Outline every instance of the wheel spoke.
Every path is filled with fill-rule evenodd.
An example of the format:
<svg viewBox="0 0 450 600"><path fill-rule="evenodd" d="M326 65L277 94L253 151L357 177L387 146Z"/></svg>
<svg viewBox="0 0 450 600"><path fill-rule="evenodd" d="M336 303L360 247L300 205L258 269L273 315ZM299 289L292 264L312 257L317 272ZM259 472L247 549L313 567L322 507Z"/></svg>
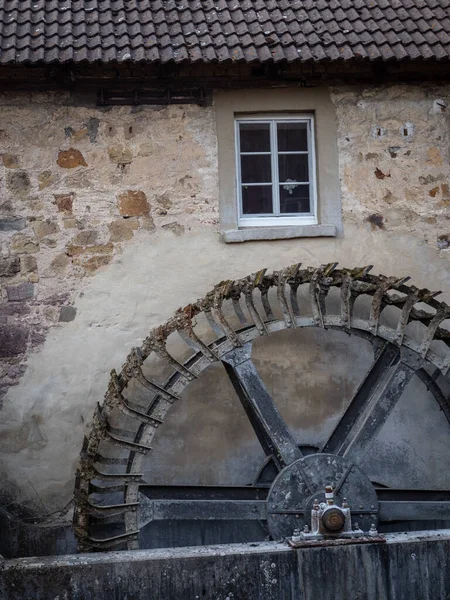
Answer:
<svg viewBox="0 0 450 600"><path fill-rule="evenodd" d="M251 344L245 344L242 348L238 348L226 354L222 359L226 371L243 406L266 455L272 455L279 468L283 467L302 457L302 454L292 435L258 373L251 359Z"/></svg>
<svg viewBox="0 0 450 600"><path fill-rule="evenodd" d="M148 522L171 520L263 520L267 519L266 504L267 489L247 486L243 487L233 486L145 486L140 486L139 528L144 527Z"/></svg>
<svg viewBox="0 0 450 600"><path fill-rule="evenodd" d="M381 429L400 398L406 386L415 372L417 367L410 359L407 363L401 359L400 351L388 343L381 351L352 400L348 408L322 450L323 452L338 454L353 462L360 463L371 442Z"/></svg>

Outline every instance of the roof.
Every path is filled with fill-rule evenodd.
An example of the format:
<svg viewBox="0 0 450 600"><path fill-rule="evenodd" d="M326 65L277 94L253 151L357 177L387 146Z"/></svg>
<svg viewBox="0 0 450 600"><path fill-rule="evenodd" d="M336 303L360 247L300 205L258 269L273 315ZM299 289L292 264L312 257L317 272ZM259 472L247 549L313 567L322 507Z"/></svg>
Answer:
<svg viewBox="0 0 450 600"><path fill-rule="evenodd" d="M0 63L89 61L210 62L237 61L253 62L304 61L367 59L371 60L446 59L450 57L450 0L165 0L0 0Z"/></svg>

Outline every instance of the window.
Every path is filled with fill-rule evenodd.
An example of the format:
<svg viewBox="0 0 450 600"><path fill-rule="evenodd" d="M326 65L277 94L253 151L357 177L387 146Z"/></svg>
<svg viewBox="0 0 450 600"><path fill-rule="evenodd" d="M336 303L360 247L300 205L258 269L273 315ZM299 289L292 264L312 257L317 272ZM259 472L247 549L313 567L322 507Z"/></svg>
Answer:
<svg viewBox="0 0 450 600"><path fill-rule="evenodd" d="M343 235L335 107L331 99L329 89L323 85L309 88L294 88L222 90L214 92L214 107L218 146L220 234L223 241L227 243Z"/></svg>
<svg viewBox="0 0 450 600"><path fill-rule="evenodd" d="M317 213L313 124L313 116L303 116L299 118L238 118L235 122L237 188L237 195L239 206L239 226L313 225L317 224Z"/></svg>

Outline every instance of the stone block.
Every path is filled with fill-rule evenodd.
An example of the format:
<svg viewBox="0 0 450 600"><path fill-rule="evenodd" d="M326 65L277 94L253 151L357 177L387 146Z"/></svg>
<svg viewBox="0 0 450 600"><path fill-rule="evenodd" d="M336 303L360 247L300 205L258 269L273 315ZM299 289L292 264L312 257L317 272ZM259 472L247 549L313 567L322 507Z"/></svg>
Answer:
<svg viewBox="0 0 450 600"><path fill-rule="evenodd" d="M69 257L65 254L58 254L52 261L49 266L45 271L43 277L51 277L59 275L65 272L66 268L71 263Z"/></svg>
<svg viewBox="0 0 450 600"><path fill-rule="evenodd" d="M38 175L39 190L42 190L54 183L56 178L55 177L52 173L51 171L44 171Z"/></svg>
<svg viewBox="0 0 450 600"><path fill-rule="evenodd" d="M0 259L0 277L12 277L20 271L20 261L19 257Z"/></svg>
<svg viewBox="0 0 450 600"><path fill-rule="evenodd" d="M137 190L128 190L128 191L121 193L118 198L118 202L120 214L127 217L149 215L150 207L144 192Z"/></svg>
<svg viewBox="0 0 450 600"><path fill-rule="evenodd" d="M107 256L93 256L83 263L83 267L89 272L94 272L99 268L108 264L112 259L112 255Z"/></svg>
<svg viewBox="0 0 450 600"><path fill-rule="evenodd" d="M98 118L92 117L87 121L86 126L86 128L89 136L90 142L93 143L96 141L100 122Z"/></svg>
<svg viewBox="0 0 450 600"><path fill-rule="evenodd" d="M13 217L9 218L0 218L0 231L18 231L23 230L26 226L26 219L19 217Z"/></svg>
<svg viewBox="0 0 450 600"><path fill-rule="evenodd" d="M59 227L56 221L52 221L50 218L46 220L39 220L34 222L33 227L35 233L38 240L41 241L45 237L53 234L59 232Z"/></svg>
<svg viewBox="0 0 450 600"><path fill-rule="evenodd" d="M59 151L57 163L61 168L70 169L75 168L81 166L87 167L87 164L82 154L78 149L71 148L66 151Z"/></svg>
<svg viewBox="0 0 450 600"><path fill-rule="evenodd" d="M153 232L156 230L156 226L153 219L151 215L146 215L141 218L141 225L144 230L148 231Z"/></svg>
<svg viewBox="0 0 450 600"><path fill-rule="evenodd" d="M63 222L64 229L81 229L81 224L79 220L75 218L65 218Z"/></svg>
<svg viewBox="0 0 450 600"><path fill-rule="evenodd" d="M37 262L35 257L30 255L24 255L20 257L20 270L22 274L32 273L33 272L37 272Z"/></svg>
<svg viewBox="0 0 450 600"><path fill-rule="evenodd" d="M0 358L10 358L22 354L26 351L29 333L29 330L23 326L10 324L12 325L0 325Z"/></svg>
<svg viewBox="0 0 450 600"><path fill-rule="evenodd" d="M109 225L109 229L111 234L110 242L120 242L132 239L135 230L138 229L139 225L137 218L128 218L126 219L122 218L114 221Z"/></svg>
<svg viewBox="0 0 450 600"><path fill-rule="evenodd" d="M40 248L38 243L32 238L23 234L15 234L12 239L11 248L12 252L19 254L33 254L39 251Z"/></svg>
<svg viewBox="0 0 450 600"><path fill-rule="evenodd" d="M78 246L72 245L67 247L66 254L73 257L82 255L87 254L94 254L103 255L112 254L114 250L114 245L111 243L107 243L109 244L90 246Z"/></svg>
<svg viewBox="0 0 450 600"><path fill-rule="evenodd" d="M27 195L31 187L31 183L28 174L24 171L14 171L7 174L6 180L7 186L11 193L22 197Z"/></svg>
<svg viewBox="0 0 450 600"><path fill-rule="evenodd" d="M5 153L2 158L4 167L11 169L15 169L19 168L20 165L18 156L13 154Z"/></svg>
<svg viewBox="0 0 450 600"><path fill-rule="evenodd" d="M16 285L6 286L6 290L8 301L14 302L21 301L32 298L34 294L34 285L29 282L24 282Z"/></svg>
<svg viewBox="0 0 450 600"><path fill-rule="evenodd" d="M185 230L184 226L176 222L172 222L167 224L162 225L162 228L165 229L172 231L176 236L181 236L185 231Z"/></svg>
<svg viewBox="0 0 450 600"><path fill-rule="evenodd" d="M98 236L98 232L94 230L84 230L77 234L73 239L71 244L78 246L86 246L95 244L97 240Z"/></svg>
<svg viewBox="0 0 450 600"><path fill-rule="evenodd" d="M67 194L55 194L54 196L55 200L55 204L59 212L70 214L72 213L74 195L72 192Z"/></svg>
<svg viewBox="0 0 450 600"><path fill-rule="evenodd" d="M62 306L60 312L59 317L59 321L62 322L68 322L73 321L76 315L76 308L72 306Z"/></svg>
<svg viewBox="0 0 450 600"><path fill-rule="evenodd" d="M170 209L172 206L172 202L169 197L167 193L165 193L161 195L155 197L157 203L166 209Z"/></svg>
<svg viewBox="0 0 450 600"><path fill-rule="evenodd" d="M108 152L111 162L118 164L130 164L133 158L132 153L130 149L118 146L113 146L108 148Z"/></svg>

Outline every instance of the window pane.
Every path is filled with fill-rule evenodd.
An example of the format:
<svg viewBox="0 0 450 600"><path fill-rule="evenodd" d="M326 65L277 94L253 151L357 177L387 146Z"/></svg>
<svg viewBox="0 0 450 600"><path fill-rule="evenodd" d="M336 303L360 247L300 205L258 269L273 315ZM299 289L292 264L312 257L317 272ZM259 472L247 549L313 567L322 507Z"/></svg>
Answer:
<svg viewBox="0 0 450 600"><path fill-rule="evenodd" d="M271 170L271 155L241 155L241 183L271 183L272 179Z"/></svg>
<svg viewBox="0 0 450 600"><path fill-rule="evenodd" d="M284 185L280 185L280 211L282 214L289 213L310 213L310 185L292 185L286 184Z"/></svg>
<svg viewBox="0 0 450 600"><path fill-rule="evenodd" d="M270 123L260 123L256 122L254 123L243 123L239 124L240 130L240 148L241 152L270 152Z"/></svg>
<svg viewBox="0 0 450 600"><path fill-rule="evenodd" d="M278 151L308 151L307 140L307 123L277 123L278 137Z"/></svg>
<svg viewBox="0 0 450 600"><path fill-rule="evenodd" d="M278 154L279 170L279 179L280 183L290 181L309 181L308 156L307 154Z"/></svg>
<svg viewBox="0 0 450 600"><path fill-rule="evenodd" d="M272 196L272 186L242 186L242 194L243 214L273 214Z"/></svg>

